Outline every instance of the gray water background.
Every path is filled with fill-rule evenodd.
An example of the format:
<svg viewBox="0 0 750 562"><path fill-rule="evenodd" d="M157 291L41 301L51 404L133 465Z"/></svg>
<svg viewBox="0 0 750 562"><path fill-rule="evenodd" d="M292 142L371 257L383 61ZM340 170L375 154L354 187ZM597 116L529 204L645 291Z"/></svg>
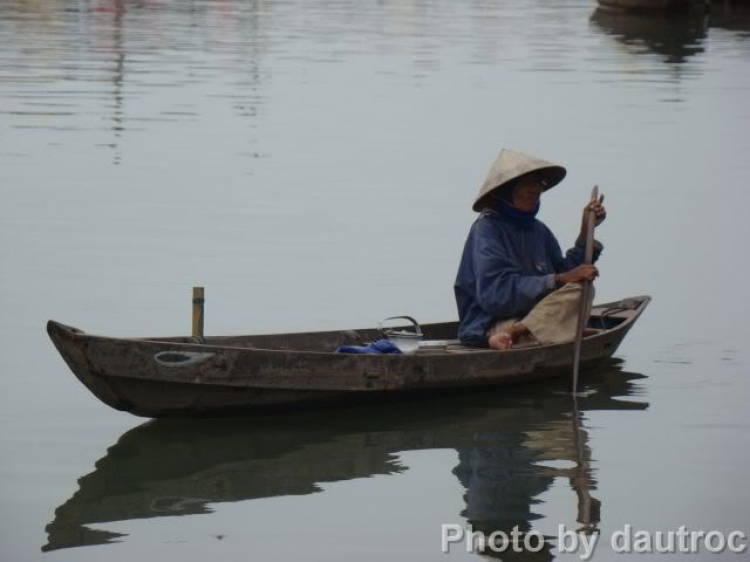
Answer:
<svg viewBox="0 0 750 562"><path fill-rule="evenodd" d="M50 317L94 333L121 336L176 335L190 331L190 287L206 285L207 334L228 334L372 326L386 315L409 313L424 322L456 318L451 285L472 216L470 204L499 148L522 149L568 166L568 179L545 196L540 215L565 246L574 240L583 204L595 182L604 191L610 216L598 233L604 244L597 301L648 293L655 299L617 354L623 361L603 376L621 383L590 383L589 392L627 405L582 410L604 539L627 523L647 530L748 529L748 353L747 256L750 161L750 17L746 8L716 7L708 18L642 18L603 14L589 1L399 2L4 0L0 5L0 547L1 560L206 560L385 560L477 559L460 548L440 554L440 523L467 524L467 491L454 471L469 448L431 442L435 411L468 421L459 440L487 429L462 408L505 419L497 429L553 445L520 447L499 439L489 448L501 457L531 450L562 470L571 464L553 450L572 443L555 428L569 419L559 397L537 387L509 395L486 393L467 406L444 400L433 407L405 405L345 414L343 422L377 417L375 427L356 430L348 448L346 426L329 430L329 448L314 449L314 426L336 424L320 417L284 424L280 419L226 426L231 441L214 452L215 434L157 426L154 439L189 440L181 455L210 451L203 471L181 475L146 438L108 470L108 449L144 420L105 408L76 381L45 336L44 323ZM95 529L121 534L116 543L41 552L57 509L75 494L84 475L103 476L110 487L129 477L117 469L140 458L148 467L131 486L148 494L148 481L193 490L202 508L131 514L125 506L97 520L96 502L77 515ZM262 466L270 492L213 495L208 488L234 482L221 472L227 451L279 425L279 441L288 440L312 458ZM539 515L529 526L553 536L559 523L576 528L576 497L567 478L556 475L519 508ZM368 444L395 435L382 450L386 460L368 470ZM333 473L284 475L317 462L331 462ZM262 448L231 461L255 463L268 457ZM528 463L524 474L507 476L512 486L524 486ZM596 559L623 559L600 546ZM73 543L86 544L85 535L73 528ZM274 493L275 478L293 479ZM406 423L398 417L413 411L418 421Z"/></svg>

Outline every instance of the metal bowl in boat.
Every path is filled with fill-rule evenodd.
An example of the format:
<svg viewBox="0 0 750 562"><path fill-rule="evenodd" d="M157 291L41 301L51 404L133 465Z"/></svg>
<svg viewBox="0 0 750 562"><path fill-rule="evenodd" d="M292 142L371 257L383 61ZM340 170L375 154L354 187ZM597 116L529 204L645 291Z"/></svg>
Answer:
<svg viewBox="0 0 750 562"><path fill-rule="evenodd" d="M396 316L389 317L381 321L378 325L378 329L383 336L391 341L402 353L406 354L413 353L418 350L423 337L423 333L419 324L415 319L409 316ZM401 326L397 327L385 327L386 323L396 320L406 320L412 325L410 330Z"/></svg>

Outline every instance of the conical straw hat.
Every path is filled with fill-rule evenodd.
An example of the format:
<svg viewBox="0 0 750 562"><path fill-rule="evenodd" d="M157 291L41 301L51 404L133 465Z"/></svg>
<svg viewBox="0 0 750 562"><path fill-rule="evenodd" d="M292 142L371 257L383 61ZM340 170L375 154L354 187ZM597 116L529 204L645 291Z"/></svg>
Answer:
<svg viewBox="0 0 750 562"><path fill-rule="evenodd" d="M552 163L517 151L502 149L493 164L481 189L473 205L473 210L479 212L489 203L490 194L503 187L513 180L532 172L541 172L547 175L547 183L545 191L559 183L566 176L566 168Z"/></svg>

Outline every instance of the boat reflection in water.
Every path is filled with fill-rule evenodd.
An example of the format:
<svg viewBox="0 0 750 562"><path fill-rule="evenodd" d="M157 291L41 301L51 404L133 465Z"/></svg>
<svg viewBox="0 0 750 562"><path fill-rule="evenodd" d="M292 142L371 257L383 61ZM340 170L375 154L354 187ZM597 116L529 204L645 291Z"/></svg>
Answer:
<svg viewBox="0 0 750 562"><path fill-rule="evenodd" d="M735 39L744 40L750 39L750 3L745 0L723 0L711 3L710 22L710 27L732 32Z"/></svg>
<svg viewBox="0 0 750 562"><path fill-rule="evenodd" d="M537 497L548 489L556 478L567 478L577 495L578 523L590 532L596 532L599 516L599 501L590 495L596 486L587 435L581 427L588 410L644 410L648 404L626 400L636 392L635 381L643 376L624 371L617 360L612 360L586 378L587 395L578 398L575 408L564 381L482 393L326 412L312 412L249 419L183 420L153 420L125 433L96 464L95 471L80 478L78 491L56 510L54 519L47 527L48 543L42 547L44 551L110 542L123 535L88 527L116 521L211 512L211 504L320 492L320 483L408 471L398 460L398 452L433 449L457 449L460 463L452 470L465 489L466 507L461 514L476 529L488 534L499 530L509 534L516 525L522 532L531 529ZM515 559L550 560L550 541L540 553L515 553Z"/></svg>

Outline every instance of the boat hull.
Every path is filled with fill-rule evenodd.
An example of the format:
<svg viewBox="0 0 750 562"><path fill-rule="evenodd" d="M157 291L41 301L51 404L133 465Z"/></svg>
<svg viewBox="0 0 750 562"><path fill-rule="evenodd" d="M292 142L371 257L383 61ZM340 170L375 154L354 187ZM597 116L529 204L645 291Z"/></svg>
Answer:
<svg viewBox="0 0 750 562"><path fill-rule="evenodd" d="M681 12L695 10L707 11L709 4L704 0L598 0L599 5L604 8L617 11L638 12Z"/></svg>

